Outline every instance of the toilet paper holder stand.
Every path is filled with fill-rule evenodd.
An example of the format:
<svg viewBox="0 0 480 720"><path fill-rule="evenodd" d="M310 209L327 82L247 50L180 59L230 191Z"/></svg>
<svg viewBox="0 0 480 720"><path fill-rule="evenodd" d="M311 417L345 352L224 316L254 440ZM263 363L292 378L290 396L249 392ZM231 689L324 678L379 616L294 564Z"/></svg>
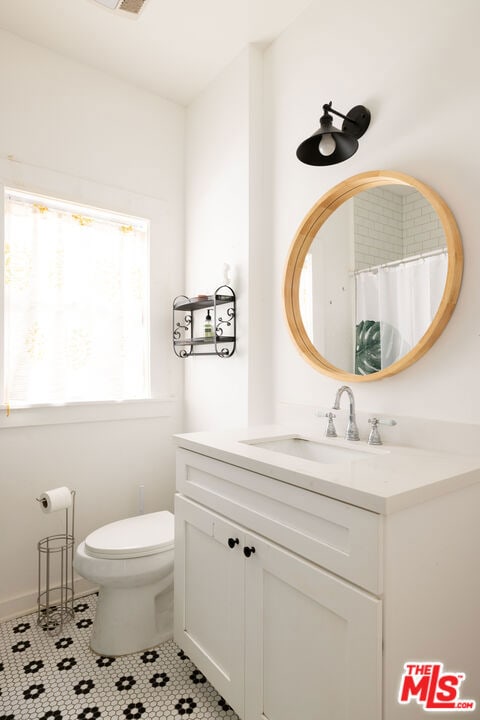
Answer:
<svg viewBox="0 0 480 720"><path fill-rule="evenodd" d="M38 584L37 607L37 624L45 630L53 634L61 632L64 625L74 617L74 594L73 563L75 547L74 530L75 506L75 490L71 490L72 500L71 508L65 508L65 532L44 537L37 543L38 553ZM42 498L36 498L38 502L42 502Z"/></svg>

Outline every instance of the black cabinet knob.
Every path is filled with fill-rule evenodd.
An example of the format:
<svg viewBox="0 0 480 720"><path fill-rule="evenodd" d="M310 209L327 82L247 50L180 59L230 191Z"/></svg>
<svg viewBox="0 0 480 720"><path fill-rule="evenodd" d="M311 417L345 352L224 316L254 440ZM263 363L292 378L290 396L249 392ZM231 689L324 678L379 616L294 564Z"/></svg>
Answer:
<svg viewBox="0 0 480 720"><path fill-rule="evenodd" d="M254 552L255 554L255 547L253 546L250 547L246 546L243 550L244 554L247 558L251 556Z"/></svg>
<svg viewBox="0 0 480 720"><path fill-rule="evenodd" d="M237 538L230 538L229 537L228 542L229 547L233 549L235 546L235 545L239 544L239 539Z"/></svg>

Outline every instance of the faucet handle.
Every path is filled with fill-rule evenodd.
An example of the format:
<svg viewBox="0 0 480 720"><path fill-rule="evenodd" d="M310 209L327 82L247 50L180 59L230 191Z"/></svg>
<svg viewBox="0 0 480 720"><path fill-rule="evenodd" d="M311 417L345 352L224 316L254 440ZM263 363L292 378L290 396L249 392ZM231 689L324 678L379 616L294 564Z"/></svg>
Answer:
<svg viewBox="0 0 480 720"><path fill-rule="evenodd" d="M393 419L389 418L382 418L372 417L367 421L372 425L368 439L368 444L375 445L379 445L383 444L378 428L378 425L396 426L397 422Z"/></svg>
<svg viewBox="0 0 480 720"><path fill-rule="evenodd" d="M333 420L336 416L330 409L318 408L314 412L316 417L324 418L324 417L328 418L328 423L325 432L325 437L337 437L337 434Z"/></svg>
<svg viewBox="0 0 480 720"><path fill-rule="evenodd" d="M336 416L335 414L330 411L325 413L325 417L329 418L328 419L328 422L325 434L326 437L337 437L337 434L335 426L333 421Z"/></svg>

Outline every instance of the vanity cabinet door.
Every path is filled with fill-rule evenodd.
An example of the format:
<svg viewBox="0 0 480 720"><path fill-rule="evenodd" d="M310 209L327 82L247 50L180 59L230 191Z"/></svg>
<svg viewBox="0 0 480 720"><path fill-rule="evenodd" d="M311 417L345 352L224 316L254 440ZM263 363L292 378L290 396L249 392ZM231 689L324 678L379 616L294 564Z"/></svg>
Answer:
<svg viewBox="0 0 480 720"><path fill-rule="evenodd" d="M234 524L178 495L175 499L175 609L174 636L175 640L229 704L242 718L244 711L244 554L244 532Z"/></svg>
<svg viewBox="0 0 480 720"><path fill-rule="evenodd" d="M381 720L381 601L285 550L252 534L246 534L246 545L256 549L245 562L246 582L246 677L245 720Z"/></svg>

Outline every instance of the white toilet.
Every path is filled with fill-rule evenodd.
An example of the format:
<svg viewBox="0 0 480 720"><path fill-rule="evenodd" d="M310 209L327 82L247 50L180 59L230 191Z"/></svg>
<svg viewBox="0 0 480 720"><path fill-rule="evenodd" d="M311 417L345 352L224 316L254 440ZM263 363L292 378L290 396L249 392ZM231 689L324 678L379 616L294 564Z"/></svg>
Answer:
<svg viewBox="0 0 480 720"><path fill-rule="evenodd" d="M172 637L173 633L173 569L174 547L174 515L167 510L129 518L108 524L94 531L78 546L75 556L74 567L80 575L99 586L97 608L90 643L91 649L98 654L108 656L119 656L148 649Z"/></svg>

